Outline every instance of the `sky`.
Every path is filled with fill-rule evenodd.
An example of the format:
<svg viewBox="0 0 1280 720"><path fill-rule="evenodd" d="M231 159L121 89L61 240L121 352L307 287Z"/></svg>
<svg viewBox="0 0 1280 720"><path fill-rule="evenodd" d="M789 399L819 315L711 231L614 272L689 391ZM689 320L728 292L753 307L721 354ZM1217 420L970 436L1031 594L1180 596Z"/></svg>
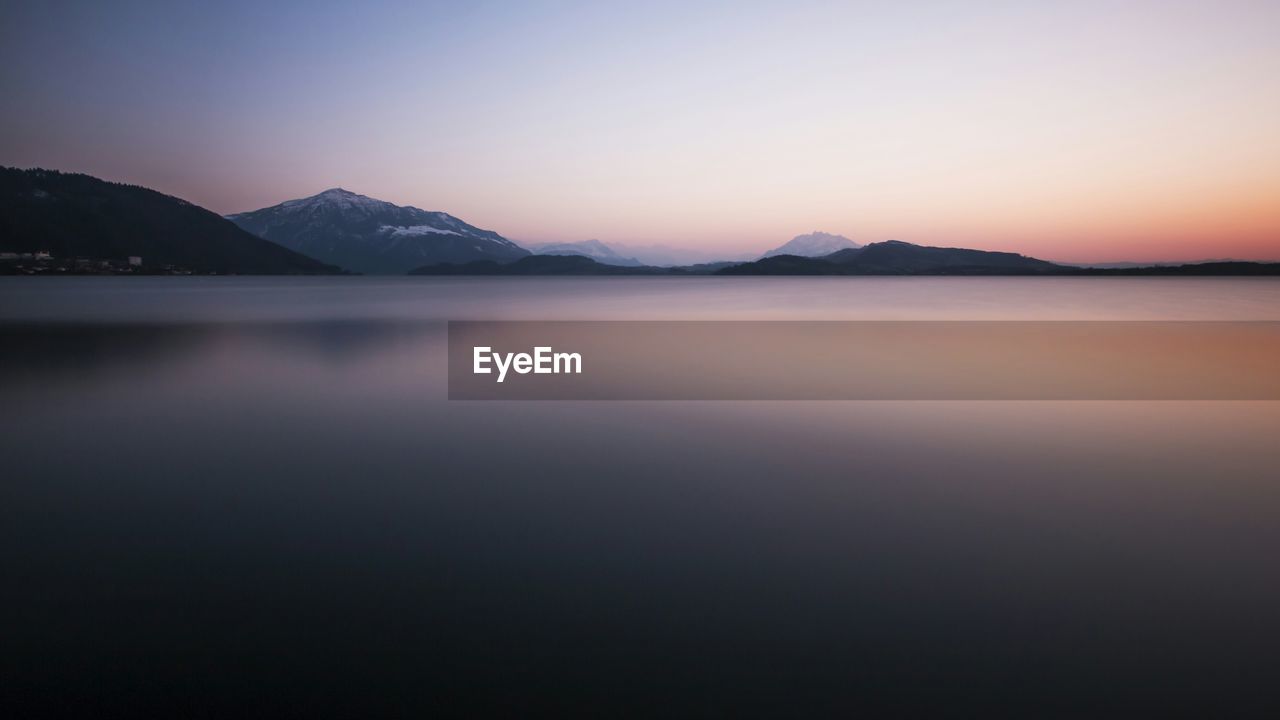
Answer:
<svg viewBox="0 0 1280 720"><path fill-rule="evenodd" d="M148 186L224 213L250 210L335 187L455 216L522 242L578 241L673 245L723 252L762 251L801 233L822 229L865 243L886 239L1017 252L1067 262L1280 257L1280 2L1257 0L1092 2L556 2L20 2L0 0L0 165L53 168Z"/></svg>

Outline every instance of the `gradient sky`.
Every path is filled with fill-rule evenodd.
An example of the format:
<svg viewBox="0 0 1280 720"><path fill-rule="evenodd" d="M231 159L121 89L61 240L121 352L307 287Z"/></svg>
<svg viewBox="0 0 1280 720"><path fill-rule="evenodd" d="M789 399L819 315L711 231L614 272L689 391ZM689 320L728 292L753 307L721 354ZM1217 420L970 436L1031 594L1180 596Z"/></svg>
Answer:
<svg viewBox="0 0 1280 720"><path fill-rule="evenodd" d="M338 186L401 204L446 211L519 241L600 240L759 251L816 228L865 242L887 239L1008 250L1066 261L1223 258L1280 259L1280 2L1257 0L1090 2L475 3L145 2L0 2L0 165L50 167L150 186L224 213L253 209Z"/></svg>

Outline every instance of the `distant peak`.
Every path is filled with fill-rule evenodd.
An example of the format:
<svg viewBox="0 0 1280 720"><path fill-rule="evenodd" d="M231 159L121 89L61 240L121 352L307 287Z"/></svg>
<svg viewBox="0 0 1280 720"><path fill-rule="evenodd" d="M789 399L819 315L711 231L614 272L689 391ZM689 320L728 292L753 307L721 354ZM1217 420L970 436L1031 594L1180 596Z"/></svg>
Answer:
<svg viewBox="0 0 1280 720"><path fill-rule="evenodd" d="M366 197L340 187L335 187L323 191L312 197L321 198L363 198Z"/></svg>
<svg viewBox="0 0 1280 720"><path fill-rule="evenodd" d="M824 256L839 250L861 247L844 236L814 230L812 233L797 236L781 246L765 253L762 257L768 257L785 254L812 257Z"/></svg>
<svg viewBox="0 0 1280 720"><path fill-rule="evenodd" d="M345 209L359 208L369 211L380 209L391 204L353 192L340 187L334 187L308 197L286 201L280 205L285 208L311 208L319 206Z"/></svg>

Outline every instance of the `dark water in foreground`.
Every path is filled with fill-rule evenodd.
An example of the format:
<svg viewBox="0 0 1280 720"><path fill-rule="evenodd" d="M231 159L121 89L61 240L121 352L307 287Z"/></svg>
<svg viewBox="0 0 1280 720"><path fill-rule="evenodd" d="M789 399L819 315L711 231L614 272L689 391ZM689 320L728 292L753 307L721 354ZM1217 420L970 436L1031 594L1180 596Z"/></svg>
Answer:
<svg viewBox="0 0 1280 720"><path fill-rule="evenodd" d="M445 319L1280 319L1280 283L1271 280L1087 279L31 279L0 279L0 703L22 716L59 709L85 714L422 716L447 710L523 715L538 707L615 714L845 716L858 709L907 715L1272 716L1280 709L1280 450L1280 402L446 402Z"/></svg>

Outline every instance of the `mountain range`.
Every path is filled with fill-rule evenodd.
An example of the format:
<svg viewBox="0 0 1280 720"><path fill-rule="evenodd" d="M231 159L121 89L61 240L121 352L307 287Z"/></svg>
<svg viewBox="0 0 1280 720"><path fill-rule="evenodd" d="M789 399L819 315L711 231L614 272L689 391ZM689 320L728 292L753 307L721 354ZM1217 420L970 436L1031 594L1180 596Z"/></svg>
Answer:
<svg viewBox="0 0 1280 720"><path fill-rule="evenodd" d="M292 250L355 272L374 274L402 274L421 265L441 263L464 263L477 260L508 262L527 256L530 252L492 231L477 228L449 214L396 205L338 188L333 188L309 197L287 201L271 207L225 216L240 228Z"/></svg>
<svg viewBox="0 0 1280 720"><path fill-rule="evenodd" d="M606 244L596 239L574 242L531 244L526 245L534 254L549 255L577 255L590 258L603 264L635 267L636 266L681 267L718 262L739 262L782 255L792 255L804 257L822 257L840 250L857 248L861 246L843 236L816 231L812 233L796 236L786 243L757 257L725 257L721 255L683 251L679 249L660 246L630 246L622 244Z"/></svg>
<svg viewBox="0 0 1280 720"><path fill-rule="evenodd" d="M1031 275L1088 273L1089 270L1060 265L1011 253L921 246L899 241L887 241L859 247L847 248L816 258L793 255L775 255L752 262L736 263L727 262L668 268L606 265L584 256L572 255L537 255L506 264L484 261L461 264L437 264L416 269L410 274L425 275L641 275L664 274L773 275Z"/></svg>
<svg viewBox="0 0 1280 720"><path fill-rule="evenodd" d="M122 261L131 256L140 258L143 267L175 266L196 273L285 274L336 274L340 269L253 235L214 213L183 200L141 187L109 182L86 175L36 169L0 168L0 251L11 253L49 252L54 257L114 258Z"/></svg>
<svg viewBox="0 0 1280 720"><path fill-rule="evenodd" d="M409 274L420 275L620 275L833 276L1221 276L1280 275L1280 263L1229 262L1124 268L1085 268L1058 264L1012 253L923 246L897 241L886 241L857 248L847 248L823 257L812 258L793 255L780 255L744 263L725 262L666 268L647 266L626 267L603 264L584 256L532 256L507 264L484 261L461 264L438 264L415 269Z"/></svg>
<svg viewBox="0 0 1280 720"><path fill-rule="evenodd" d="M681 247L665 244L640 244L616 242L610 242L609 246L618 254L635 258L644 265L664 267L687 266L718 262L741 262L756 259L759 255L749 252L710 249L694 247Z"/></svg>
<svg viewBox="0 0 1280 720"><path fill-rule="evenodd" d="M127 260L125 271L168 269L202 273L317 274L344 272L432 275L1246 275L1279 275L1280 264L1230 261L1175 265L1084 267L1059 264L1013 253L925 246L892 240L860 246L846 237L819 232L799 236L751 261L724 260L659 267L596 240L537 245L528 250L492 231L480 229L446 213L396 205L338 188L254 211L223 217L180 199L145 188L49 170L0 168L0 272L76 271L75 263L53 267L34 255L40 251L64 259L111 259L97 266L112 272ZM654 246L645 252L672 258L674 249Z"/></svg>
<svg viewBox="0 0 1280 720"><path fill-rule="evenodd" d="M491 275L521 276L530 275L656 275L673 273L673 269L648 266L623 266L602 263L583 255L531 255L510 263L500 263L486 260L460 264L445 263L425 266L410 271L409 275L453 275L468 276Z"/></svg>
<svg viewBox="0 0 1280 720"><path fill-rule="evenodd" d="M605 265L630 266L640 266L644 264L636 258L623 256L608 245L596 239L583 241L545 244L529 246L535 255L571 255L587 257Z"/></svg>

